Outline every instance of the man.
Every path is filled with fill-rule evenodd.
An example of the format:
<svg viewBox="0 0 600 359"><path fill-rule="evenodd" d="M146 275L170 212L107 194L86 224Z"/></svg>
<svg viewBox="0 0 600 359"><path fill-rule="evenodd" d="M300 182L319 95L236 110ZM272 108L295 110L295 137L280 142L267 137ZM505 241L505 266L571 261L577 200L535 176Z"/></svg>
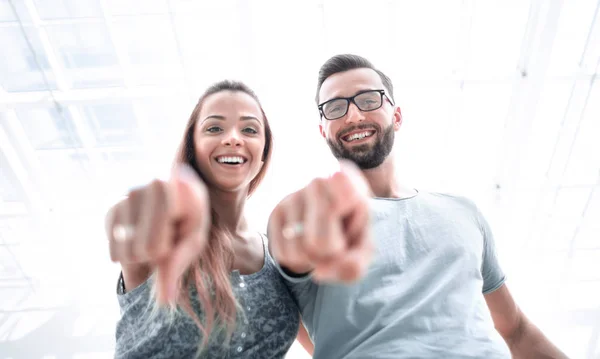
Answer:
<svg viewBox="0 0 600 359"><path fill-rule="evenodd" d="M392 81L363 57L352 55L338 55L328 60L320 69L316 99L321 116L320 131L336 158L357 164L371 191L368 201L361 191L361 176L352 175L352 169L327 179L315 180L307 187L285 198L273 211L268 228L271 249L301 309L303 320L315 343L314 358L511 358L566 358L521 312L509 292L494 249L494 240L487 222L474 204L465 198L433 193L424 193L401 185L395 170L396 163L392 151L395 133L401 129L403 115L394 100Z"/></svg>

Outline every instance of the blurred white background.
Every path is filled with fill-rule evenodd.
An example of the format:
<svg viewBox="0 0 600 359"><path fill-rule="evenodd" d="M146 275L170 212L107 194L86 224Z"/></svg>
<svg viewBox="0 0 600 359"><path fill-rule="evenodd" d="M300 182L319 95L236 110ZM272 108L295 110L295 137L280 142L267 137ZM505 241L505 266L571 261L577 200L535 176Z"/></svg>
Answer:
<svg viewBox="0 0 600 359"><path fill-rule="evenodd" d="M118 310L115 289L119 267L110 262L103 230L103 216L108 207L129 188L166 175L184 126L199 95L210 83L225 78L242 79L256 90L271 121L276 141L271 171L249 204L248 217L263 231L269 211L283 196L336 167L318 131L318 114L313 101L319 65L335 53L351 52L366 56L393 79L405 120L396 145L403 180L417 189L460 194L474 199L491 222L510 289L527 315L571 358L600 358L600 80L600 0L469 0L409 1L375 0L221 1L171 0L0 0L0 359L111 358ZM288 358L306 358L296 344Z"/></svg>

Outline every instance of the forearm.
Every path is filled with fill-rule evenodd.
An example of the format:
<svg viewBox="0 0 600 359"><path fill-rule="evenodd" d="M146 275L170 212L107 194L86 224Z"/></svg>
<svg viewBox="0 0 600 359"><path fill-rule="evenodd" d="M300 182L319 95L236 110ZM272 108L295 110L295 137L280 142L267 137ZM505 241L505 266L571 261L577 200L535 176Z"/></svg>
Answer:
<svg viewBox="0 0 600 359"><path fill-rule="evenodd" d="M569 358L553 344L549 340L536 326L527 319L524 318L515 332L512 336L505 339L510 349L514 359L567 359Z"/></svg>
<svg viewBox="0 0 600 359"><path fill-rule="evenodd" d="M314 345L306 329L302 323L302 321L299 326L299 331L297 337L298 341L307 352L309 354L312 356L314 353Z"/></svg>

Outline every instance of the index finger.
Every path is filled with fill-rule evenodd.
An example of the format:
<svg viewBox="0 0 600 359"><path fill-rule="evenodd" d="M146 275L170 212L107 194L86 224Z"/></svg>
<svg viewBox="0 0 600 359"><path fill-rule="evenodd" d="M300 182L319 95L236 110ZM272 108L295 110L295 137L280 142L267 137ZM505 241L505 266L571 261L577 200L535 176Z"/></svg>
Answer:
<svg viewBox="0 0 600 359"><path fill-rule="evenodd" d="M175 234L175 244L169 256L160 260L157 267L157 294L158 302L162 304L169 303L176 299L178 286L182 275L188 270L193 262L199 259L209 239L211 224L210 207L208 201L208 195L205 188L195 173L190 169L183 167L172 182L175 188L173 192L174 210L177 220Z"/></svg>
<svg viewBox="0 0 600 359"><path fill-rule="evenodd" d="M367 203L369 197L369 193L366 189L368 185L362 176L362 175L350 172L338 172L328 179L329 185L329 194L332 201L332 210L338 215L343 217L351 213L356 207L362 203Z"/></svg>

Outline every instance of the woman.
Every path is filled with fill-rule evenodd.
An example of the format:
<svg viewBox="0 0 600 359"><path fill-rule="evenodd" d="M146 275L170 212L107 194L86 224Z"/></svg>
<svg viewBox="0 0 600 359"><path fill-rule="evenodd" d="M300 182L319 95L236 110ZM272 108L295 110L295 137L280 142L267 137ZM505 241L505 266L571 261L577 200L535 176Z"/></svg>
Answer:
<svg viewBox="0 0 600 359"><path fill-rule="evenodd" d="M262 235L250 232L243 215L245 201L257 187L265 174L272 153L272 138L269 124L256 95L246 86L240 82L223 81L212 86L201 96L189 120L177 158L178 169L169 181L154 181L148 185L130 192L128 197L113 207L107 215L107 230L112 260L122 265L118 288L118 296L122 317L117 324L115 356L121 358L189 358L198 357L283 358L297 336L310 353L312 344L299 320L298 309L274 264Z"/></svg>

